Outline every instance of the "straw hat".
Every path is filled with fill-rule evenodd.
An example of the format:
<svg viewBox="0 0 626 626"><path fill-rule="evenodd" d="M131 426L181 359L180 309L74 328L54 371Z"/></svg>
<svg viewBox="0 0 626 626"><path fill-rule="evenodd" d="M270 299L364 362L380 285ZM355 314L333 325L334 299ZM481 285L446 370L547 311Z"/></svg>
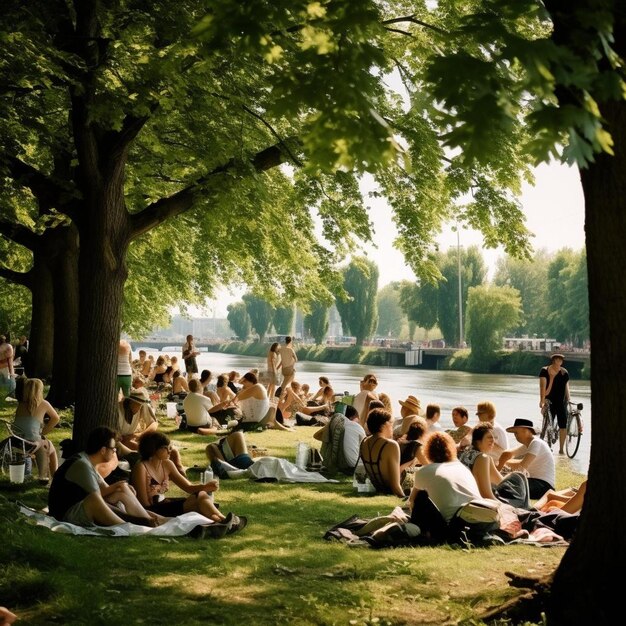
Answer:
<svg viewBox="0 0 626 626"><path fill-rule="evenodd" d="M406 400L402 401L398 401L400 405L414 412L414 414L418 414L421 410L421 404L419 399L414 396L409 395Z"/></svg>

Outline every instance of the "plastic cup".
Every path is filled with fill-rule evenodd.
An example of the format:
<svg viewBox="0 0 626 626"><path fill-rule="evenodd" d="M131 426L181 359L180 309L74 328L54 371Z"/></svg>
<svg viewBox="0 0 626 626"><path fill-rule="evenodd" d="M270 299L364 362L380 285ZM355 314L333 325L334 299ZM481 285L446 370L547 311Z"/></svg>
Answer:
<svg viewBox="0 0 626 626"><path fill-rule="evenodd" d="M13 464L9 464L9 472L10 482L13 483L20 484L24 482L25 472L25 462Z"/></svg>

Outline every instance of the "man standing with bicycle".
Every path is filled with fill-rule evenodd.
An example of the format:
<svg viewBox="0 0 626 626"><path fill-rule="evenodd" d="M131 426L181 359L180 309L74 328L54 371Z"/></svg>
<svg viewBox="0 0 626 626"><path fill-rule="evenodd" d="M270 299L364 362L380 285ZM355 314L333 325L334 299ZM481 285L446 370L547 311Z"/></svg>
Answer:
<svg viewBox="0 0 626 626"><path fill-rule="evenodd" d="M539 375L540 381L540 408L543 412L547 400L549 404L548 408L553 422L556 416L559 429L559 454L564 454L564 446L566 438L567 414L567 403L570 397L569 386L569 373L562 365L564 361L564 355L556 353L551 355L549 365L542 368Z"/></svg>

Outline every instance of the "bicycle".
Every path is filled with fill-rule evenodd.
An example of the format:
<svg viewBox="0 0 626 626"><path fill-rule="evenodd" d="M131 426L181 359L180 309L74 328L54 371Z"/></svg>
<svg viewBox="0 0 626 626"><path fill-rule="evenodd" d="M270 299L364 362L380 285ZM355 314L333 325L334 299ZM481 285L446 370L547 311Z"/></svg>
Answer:
<svg viewBox="0 0 626 626"><path fill-rule="evenodd" d="M550 402L547 398L542 409L542 425L540 433L540 438L546 442L551 449L553 444L559 440L559 430L557 421L553 417L550 411Z"/></svg>
<svg viewBox="0 0 626 626"><path fill-rule="evenodd" d="M583 403L578 403L568 402L568 413L566 429L566 438L565 445L567 456L570 458L574 458L579 448L581 439L583 432L583 422L582 415Z"/></svg>

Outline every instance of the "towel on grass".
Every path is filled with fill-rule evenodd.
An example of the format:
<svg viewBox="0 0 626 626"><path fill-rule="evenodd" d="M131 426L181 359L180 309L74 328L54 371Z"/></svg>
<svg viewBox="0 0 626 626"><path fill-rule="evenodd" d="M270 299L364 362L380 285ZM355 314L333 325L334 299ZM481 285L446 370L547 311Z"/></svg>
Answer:
<svg viewBox="0 0 626 626"><path fill-rule="evenodd" d="M66 522L61 522L50 516L19 503L19 509L21 513L34 520L38 526L43 526L55 532L66 534L97 536L120 537L147 535L164 537L186 536L194 527L213 523L211 520L196 512L185 513L168 521L160 526L154 528L128 523L105 527L101 526L82 527Z"/></svg>

